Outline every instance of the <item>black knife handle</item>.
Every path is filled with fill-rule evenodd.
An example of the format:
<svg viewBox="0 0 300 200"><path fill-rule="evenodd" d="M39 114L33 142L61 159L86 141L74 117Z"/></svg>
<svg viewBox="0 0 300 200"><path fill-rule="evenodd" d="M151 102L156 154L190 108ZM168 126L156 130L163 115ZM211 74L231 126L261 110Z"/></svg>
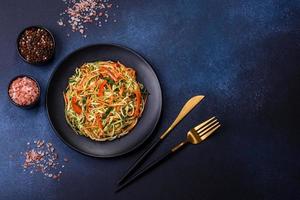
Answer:
<svg viewBox="0 0 300 200"><path fill-rule="evenodd" d="M151 162L150 163L135 174L127 181L123 184L118 187L115 192L117 192L119 191L134 181L139 178L147 172L154 168L159 164L166 160L173 155L174 152L173 151L169 151L164 154L160 156Z"/></svg>
<svg viewBox="0 0 300 200"><path fill-rule="evenodd" d="M157 138L159 139L154 140L148 148L146 148L146 150L140 154L140 155L134 163L134 164L131 165L129 169L127 169L125 173L119 180L117 184L119 185L127 179L129 175L131 175L135 170L139 166L144 162L146 157L150 155L156 147L160 144L161 140L161 139Z"/></svg>

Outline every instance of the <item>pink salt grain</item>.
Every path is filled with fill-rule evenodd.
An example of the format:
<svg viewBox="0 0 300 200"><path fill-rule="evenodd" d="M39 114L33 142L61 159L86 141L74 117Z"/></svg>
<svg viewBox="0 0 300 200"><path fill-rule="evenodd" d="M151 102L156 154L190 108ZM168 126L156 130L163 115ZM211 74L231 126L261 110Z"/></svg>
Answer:
<svg viewBox="0 0 300 200"><path fill-rule="evenodd" d="M25 157L23 165L24 172L27 171L31 174L37 173L42 174L46 177L54 180L58 180L62 177L63 171L62 173L62 169L65 169L65 164L60 164L59 157L58 159L58 154L52 144L53 143L47 143L43 140L37 140L32 143L34 145L27 144L27 151L25 151L22 155ZM67 157L62 160L67 160Z"/></svg>
<svg viewBox="0 0 300 200"><path fill-rule="evenodd" d="M36 82L30 78L26 77L20 77L16 79L10 84L9 91L10 92L8 92L11 99L17 104L23 106L30 105L35 102L38 98L40 93L39 88Z"/></svg>
<svg viewBox="0 0 300 200"><path fill-rule="evenodd" d="M79 32L83 37L87 36L86 32L88 28L87 27L88 25L93 24L101 28L101 22L107 22L110 15L115 9L113 8L118 8L119 6L114 4L112 0L63 0L66 6L65 10L60 14L60 18L57 22L59 26L64 26L62 27L69 26L72 32ZM112 15L115 16L115 13Z"/></svg>

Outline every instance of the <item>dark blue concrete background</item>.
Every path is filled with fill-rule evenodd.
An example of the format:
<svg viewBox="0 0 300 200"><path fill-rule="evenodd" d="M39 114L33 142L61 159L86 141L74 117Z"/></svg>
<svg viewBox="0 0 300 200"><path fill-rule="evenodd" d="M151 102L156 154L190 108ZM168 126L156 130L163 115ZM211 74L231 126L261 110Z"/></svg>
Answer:
<svg viewBox="0 0 300 200"><path fill-rule="evenodd" d="M31 0L26 1L8 0L0 3L0 92L0 184L0 199L167 199L300 199L300 137L299 133L300 43L300 2L296 0L272 0L230 1L198 0L143 1L137 0L119 1L120 8L116 12L118 22L108 24L102 28L91 28L87 40L76 34L66 37L68 30L57 26L58 15L64 8L62 1ZM51 73L60 61L68 54L76 49L86 45L97 43L115 43L127 46L138 52L151 62L161 82L164 106L162 116L156 131L147 143L167 127L174 118L185 101L190 97L197 94L207 95L205 101L190 114L172 133L154 155L162 153L183 138L188 129L211 115L217 115L223 123L223 129L200 146L190 146L149 174L118 194L114 194L114 185L117 180L147 144L126 156L110 159L97 159L84 156L70 149L59 140L51 129L46 115L43 98L40 105L32 110L22 110L9 103L6 92L8 82L12 77L21 73L29 74L37 78L41 85L43 97ZM35 139L42 139L53 142L61 155L69 158L70 162L66 165L62 179L58 182L43 178L40 174L31 175L23 172L21 165L23 160L18 154L26 148L26 143ZM41 67L30 66L21 60L16 51L15 41L19 31L28 25L42 24L54 32L57 42L57 50L55 60L48 65ZM17 155L12 158L8 155Z"/></svg>

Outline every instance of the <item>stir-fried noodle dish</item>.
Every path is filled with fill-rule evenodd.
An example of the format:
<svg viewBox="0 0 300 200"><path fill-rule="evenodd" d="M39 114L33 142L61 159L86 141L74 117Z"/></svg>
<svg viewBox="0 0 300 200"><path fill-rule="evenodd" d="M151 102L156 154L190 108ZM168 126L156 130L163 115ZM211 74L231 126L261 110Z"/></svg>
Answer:
<svg viewBox="0 0 300 200"><path fill-rule="evenodd" d="M65 103L65 116L68 123L76 133L88 137L93 140L100 141L113 140L129 133L135 126L144 109L147 97L147 93L146 90L142 84L137 82L135 70L126 66L119 62L107 61L97 61L95 62L86 63L76 69L74 75L69 78L68 86L63 94Z"/></svg>

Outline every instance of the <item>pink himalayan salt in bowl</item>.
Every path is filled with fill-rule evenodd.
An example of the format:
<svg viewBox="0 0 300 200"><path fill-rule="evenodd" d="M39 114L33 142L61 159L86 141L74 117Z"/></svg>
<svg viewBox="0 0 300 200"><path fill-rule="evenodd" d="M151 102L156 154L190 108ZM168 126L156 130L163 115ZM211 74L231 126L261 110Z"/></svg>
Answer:
<svg viewBox="0 0 300 200"><path fill-rule="evenodd" d="M11 80L9 84L8 90L8 94L12 103L17 106L25 108L30 108L37 104L39 100L40 96L40 88L38 82L33 78L27 75L19 75Z"/></svg>

